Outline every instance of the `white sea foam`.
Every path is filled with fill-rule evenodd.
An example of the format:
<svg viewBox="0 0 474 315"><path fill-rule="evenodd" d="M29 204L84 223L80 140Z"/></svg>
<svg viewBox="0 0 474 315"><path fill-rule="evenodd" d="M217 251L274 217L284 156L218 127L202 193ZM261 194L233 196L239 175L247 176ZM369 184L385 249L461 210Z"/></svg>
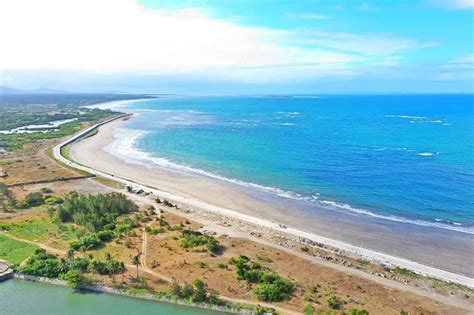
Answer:
<svg viewBox="0 0 474 315"><path fill-rule="evenodd" d="M90 105L83 106L84 108L95 109L103 109L101 110L110 109L114 109L121 108L131 103L147 101L156 100L156 98L145 98L141 99L122 100L99 103Z"/></svg>
<svg viewBox="0 0 474 315"><path fill-rule="evenodd" d="M275 113L279 114L292 115L293 115L293 116L302 114L299 112L288 112L280 111Z"/></svg>
<svg viewBox="0 0 474 315"><path fill-rule="evenodd" d="M145 131L126 129L117 129L116 140L103 149L108 152L128 162L143 165L147 167L156 167L181 173L202 176L232 183L243 187L255 189L274 194L280 197L308 202L314 205L331 210L335 210L360 215L364 215L381 219L424 226L441 228L474 234L474 227L465 227L461 224L457 222L450 222L446 221L432 222L420 220L414 220L393 216L387 216L378 214L365 209L357 208L348 204L325 200L320 200L320 193L315 193L311 196L304 196L298 193L291 191L287 191L277 188L253 183L227 177L200 169L180 164L175 163L165 158L155 157L137 148L137 142L149 133Z"/></svg>
<svg viewBox="0 0 474 315"><path fill-rule="evenodd" d="M331 201L325 200L321 200L320 203L326 205L331 208L335 210L343 209L348 211L381 219L393 221L403 223L413 224L422 226L433 227L451 230L462 232L470 234L474 234L474 227L464 227L461 223L457 222L448 221L448 220L435 219L436 222L432 222L421 220L417 220L409 219L401 217L380 215L365 209L357 208L351 206L347 204Z"/></svg>
<svg viewBox="0 0 474 315"><path fill-rule="evenodd" d="M392 118L396 118L409 119L409 123L413 124L416 123L431 123L435 124L452 125L450 124L444 123L444 121L440 119L431 118L423 116L419 116L401 115L384 115L384 117Z"/></svg>
<svg viewBox="0 0 474 315"><path fill-rule="evenodd" d="M398 118L413 119L417 119L421 120L424 119L428 119L428 117L422 116L418 116L402 115L385 115L385 117L392 118Z"/></svg>
<svg viewBox="0 0 474 315"><path fill-rule="evenodd" d="M286 122L284 123L277 123L274 125L287 126L296 126L299 124Z"/></svg>
<svg viewBox="0 0 474 315"><path fill-rule="evenodd" d="M432 156L436 153L428 152L421 152L423 153L418 153L419 156L424 156L426 157L431 156Z"/></svg>

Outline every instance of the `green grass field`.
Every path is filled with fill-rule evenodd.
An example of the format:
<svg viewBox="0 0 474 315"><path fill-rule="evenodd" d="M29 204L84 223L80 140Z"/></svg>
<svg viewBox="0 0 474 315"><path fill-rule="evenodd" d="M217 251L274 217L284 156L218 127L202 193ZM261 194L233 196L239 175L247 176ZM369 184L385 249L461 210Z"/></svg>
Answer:
<svg viewBox="0 0 474 315"><path fill-rule="evenodd" d="M27 258L34 253L34 252L38 247L34 245L12 239L6 236L0 234L0 258L16 264L21 262Z"/></svg>
<svg viewBox="0 0 474 315"><path fill-rule="evenodd" d="M70 240L77 239L76 233L72 230L72 226L64 224L60 225L55 224L51 222L35 220L33 221L27 221L10 225L8 233L19 238L29 240L31 241L46 242L49 240L56 240L55 245L59 248L67 247Z"/></svg>

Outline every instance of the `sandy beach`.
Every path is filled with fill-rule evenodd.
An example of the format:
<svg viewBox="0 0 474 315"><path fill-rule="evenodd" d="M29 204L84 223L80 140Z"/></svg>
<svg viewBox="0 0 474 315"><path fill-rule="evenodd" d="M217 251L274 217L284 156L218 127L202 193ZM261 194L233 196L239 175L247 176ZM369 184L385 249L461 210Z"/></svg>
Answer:
<svg viewBox="0 0 474 315"><path fill-rule="evenodd" d="M180 196L188 200L194 200L221 208L228 209L258 219L288 226L287 230L312 233L322 237L368 249L470 277L474 276L474 269L471 264L474 253L472 235L460 232L389 221L370 217L347 214L326 209L317 209L310 214L290 204L280 205L265 201L237 186L223 181L159 169L154 169L141 165L129 163L106 152L104 148L115 140L116 128L123 124L123 119L100 126L98 134L73 144L70 153L73 160L85 166L157 189L161 191Z"/></svg>

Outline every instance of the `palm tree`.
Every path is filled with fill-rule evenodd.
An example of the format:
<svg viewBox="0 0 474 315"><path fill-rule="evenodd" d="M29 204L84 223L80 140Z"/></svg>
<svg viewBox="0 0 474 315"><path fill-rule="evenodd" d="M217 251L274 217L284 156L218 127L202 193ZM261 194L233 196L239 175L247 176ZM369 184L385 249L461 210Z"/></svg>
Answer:
<svg viewBox="0 0 474 315"><path fill-rule="evenodd" d="M59 264L59 271L62 273L66 273L68 269L68 265L67 261L63 258L61 258Z"/></svg>
<svg viewBox="0 0 474 315"><path fill-rule="evenodd" d="M75 252L73 249L69 249L67 252L67 259L70 260L74 258Z"/></svg>
<svg viewBox="0 0 474 315"><path fill-rule="evenodd" d="M136 267L136 277L138 280L139 275L138 271L140 270L138 268L140 264L140 257L141 253L139 252L138 251L137 255L133 256L132 258L132 262Z"/></svg>

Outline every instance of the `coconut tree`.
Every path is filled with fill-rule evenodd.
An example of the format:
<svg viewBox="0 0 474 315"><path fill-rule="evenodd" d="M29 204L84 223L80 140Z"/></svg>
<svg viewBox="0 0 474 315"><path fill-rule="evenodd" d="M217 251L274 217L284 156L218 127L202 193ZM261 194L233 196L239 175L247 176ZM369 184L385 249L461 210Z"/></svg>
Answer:
<svg viewBox="0 0 474 315"><path fill-rule="evenodd" d="M141 253L139 251L136 256L135 254L132 258L132 264L136 266L136 277L138 280L139 274L139 268L138 270L140 263L140 257Z"/></svg>

